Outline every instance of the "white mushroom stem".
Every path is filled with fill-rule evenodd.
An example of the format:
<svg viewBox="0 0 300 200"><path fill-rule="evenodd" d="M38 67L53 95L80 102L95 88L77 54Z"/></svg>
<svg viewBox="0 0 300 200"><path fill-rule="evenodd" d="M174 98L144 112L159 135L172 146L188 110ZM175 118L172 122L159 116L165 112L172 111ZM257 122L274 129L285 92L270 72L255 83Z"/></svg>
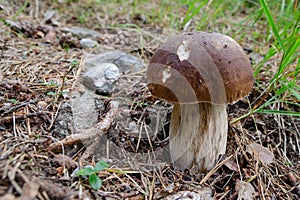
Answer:
<svg viewBox="0 0 300 200"><path fill-rule="evenodd" d="M170 125L170 154L175 168L180 170L189 169L194 173L209 170L215 166L215 165L220 154L225 154L228 128L226 105L216 105L201 102L196 104L175 104L172 113Z"/></svg>

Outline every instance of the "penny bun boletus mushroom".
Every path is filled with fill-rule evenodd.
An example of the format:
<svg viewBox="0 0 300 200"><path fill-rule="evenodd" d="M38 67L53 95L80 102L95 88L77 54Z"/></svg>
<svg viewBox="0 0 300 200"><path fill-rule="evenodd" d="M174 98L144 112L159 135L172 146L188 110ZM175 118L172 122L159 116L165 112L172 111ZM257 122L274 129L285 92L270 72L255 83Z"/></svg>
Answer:
<svg viewBox="0 0 300 200"><path fill-rule="evenodd" d="M225 154L227 138L228 126L226 104L240 99L249 93L252 89L254 80L252 68L249 58L238 43L230 37L219 33L193 32L186 32L173 37L166 41L160 48L156 50L149 63L147 71L147 77L148 87L153 96L174 103L170 124L169 143L171 157L174 167L181 170L189 169L194 173L208 170L214 167L218 159L219 155Z"/></svg>

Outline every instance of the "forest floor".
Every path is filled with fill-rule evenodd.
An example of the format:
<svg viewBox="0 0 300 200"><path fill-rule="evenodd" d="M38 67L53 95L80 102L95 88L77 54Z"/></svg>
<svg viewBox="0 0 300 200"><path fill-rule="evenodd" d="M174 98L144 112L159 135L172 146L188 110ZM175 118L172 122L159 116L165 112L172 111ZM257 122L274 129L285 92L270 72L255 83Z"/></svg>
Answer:
<svg viewBox="0 0 300 200"><path fill-rule="evenodd" d="M32 1L22 10L22 3L13 1L0 1L0 17L11 24L0 22L0 193L0 199L127 199L198 199L206 195L216 199L300 199L300 119L296 117L255 113L234 123L229 123L229 132L226 153L220 160L218 165L208 173L192 174L187 170L183 172L174 169L168 161L152 168L149 162L144 163L127 161L123 157L104 160L111 166L96 173L102 180L101 189L93 190L87 178L72 176L77 166L95 165L99 160L82 142L78 141L62 145L58 142L69 136L60 134L56 126L56 119L63 103L69 101L70 97L63 94L61 90L76 91L75 85L86 55L106 52L113 50L121 50L137 57L147 64L153 53L168 37L176 32L163 28L169 21L155 20L136 12L130 12L120 5L114 4L93 6L92 1L88 3L51 1ZM117 84L118 93L107 97L99 96L106 108L99 118L99 122L111 112L111 101L123 99L131 113L140 117L150 110L156 100L152 98L146 86L146 69L130 76L121 74L120 81L125 84ZM228 106L229 122L251 110L249 105L255 105L263 89L255 85L249 96ZM78 26L98 31L100 36L95 39L100 45L94 48L81 48L78 36L66 33L65 27ZM262 56L253 46L249 39L239 41L252 59ZM123 131L108 135L108 140L117 141L131 136ZM149 153L153 141L145 139L139 145ZM173 104L161 103L165 114L169 115ZM161 145L167 146L168 134L160 138ZM110 131L118 123L112 114ZM141 79L141 83L129 86L135 78ZM244 17L242 12L237 14L235 19ZM266 77L260 81L267 83L270 78ZM122 112L123 107L119 107L116 112ZM290 107L296 111L300 112L298 107ZM126 43L122 42L125 36L128 39ZM108 35L115 39L106 40ZM182 11L188 9L182 6ZM53 16L50 11L56 11ZM261 49L267 48L267 43ZM50 148L55 145L60 148Z"/></svg>

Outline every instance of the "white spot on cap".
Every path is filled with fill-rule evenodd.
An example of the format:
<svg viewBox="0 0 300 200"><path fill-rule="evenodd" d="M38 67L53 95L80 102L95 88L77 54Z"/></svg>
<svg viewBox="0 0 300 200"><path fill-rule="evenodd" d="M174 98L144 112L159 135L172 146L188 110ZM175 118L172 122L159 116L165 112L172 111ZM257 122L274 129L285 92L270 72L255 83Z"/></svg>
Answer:
<svg viewBox="0 0 300 200"><path fill-rule="evenodd" d="M190 54L189 43L189 41L185 40L178 46L177 53L177 54L181 62L182 61L188 59L188 58Z"/></svg>
<svg viewBox="0 0 300 200"><path fill-rule="evenodd" d="M168 68L164 70L162 76L163 74L162 81L164 83L165 83L167 79L171 77L171 68L169 65Z"/></svg>

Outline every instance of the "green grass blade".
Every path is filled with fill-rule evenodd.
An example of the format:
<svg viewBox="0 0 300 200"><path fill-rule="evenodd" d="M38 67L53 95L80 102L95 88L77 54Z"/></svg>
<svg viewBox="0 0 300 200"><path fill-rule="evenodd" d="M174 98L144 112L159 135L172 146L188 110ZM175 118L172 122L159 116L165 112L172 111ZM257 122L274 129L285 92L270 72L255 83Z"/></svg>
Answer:
<svg viewBox="0 0 300 200"><path fill-rule="evenodd" d="M296 112L283 110L267 110L261 109L263 110L258 110L257 113L270 114L276 114L290 116L296 117L300 117L300 112Z"/></svg>
<svg viewBox="0 0 300 200"><path fill-rule="evenodd" d="M188 10L185 17L183 21L183 26L185 26L194 16L198 14L203 7L208 3L208 0L206 0L200 3L201 4L197 6L196 4L200 2L196 0L192 1L188 1L186 2L188 5Z"/></svg>
<svg viewBox="0 0 300 200"><path fill-rule="evenodd" d="M294 37L290 39L291 46L287 49L282 58L282 60L278 71L276 76L278 77L279 75L283 73L284 69L286 69L286 67L297 59L300 54L300 52L297 52L300 46L300 38L294 38Z"/></svg>
<svg viewBox="0 0 300 200"><path fill-rule="evenodd" d="M26 0L22 7L19 9L13 17L12 19L14 20L23 12L30 2L30 0Z"/></svg>
<svg viewBox="0 0 300 200"><path fill-rule="evenodd" d="M299 91L296 90L299 90L299 86L298 86L293 82L289 82L287 86L287 87L291 94L295 96L299 101L300 99L300 95Z"/></svg>
<svg viewBox="0 0 300 200"><path fill-rule="evenodd" d="M260 0L260 2L264 11L268 21L272 29L274 34L282 49L285 50L284 44L279 34L276 26L272 16L265 0Z"/></svg>

